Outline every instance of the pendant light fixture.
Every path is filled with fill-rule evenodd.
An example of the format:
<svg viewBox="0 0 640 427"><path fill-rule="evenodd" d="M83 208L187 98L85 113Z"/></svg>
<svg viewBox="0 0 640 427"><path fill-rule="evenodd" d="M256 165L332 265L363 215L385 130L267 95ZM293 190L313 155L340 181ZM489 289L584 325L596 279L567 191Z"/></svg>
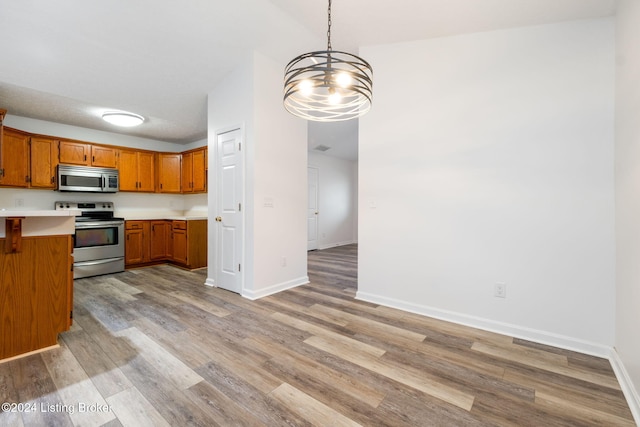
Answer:
<svg viewBox="0 0 640 427"><path fill-rule="evenodd" d="M369 63L357 56L346 52L332 50L331 41L331 0L328 0L328 13L327 50L305 53L293 59L285 68L284 89L284 106L290 113L307 120L326 122L344 121L359 117L368 112L371 107L372 97L372 80L373 70Z"/></svg>

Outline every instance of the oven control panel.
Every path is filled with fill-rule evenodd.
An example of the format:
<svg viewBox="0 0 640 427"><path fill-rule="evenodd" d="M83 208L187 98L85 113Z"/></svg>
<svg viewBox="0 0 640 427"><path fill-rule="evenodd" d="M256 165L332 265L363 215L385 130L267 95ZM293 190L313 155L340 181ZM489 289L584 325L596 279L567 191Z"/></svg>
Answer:
<svg viewBox="0 0 640 427"><path fill-rule="evenodd" d="M56 201L55 204L55 210L80 210L84 212L112 212L115 210L114 207L113 202L72 202Z"/></svg>

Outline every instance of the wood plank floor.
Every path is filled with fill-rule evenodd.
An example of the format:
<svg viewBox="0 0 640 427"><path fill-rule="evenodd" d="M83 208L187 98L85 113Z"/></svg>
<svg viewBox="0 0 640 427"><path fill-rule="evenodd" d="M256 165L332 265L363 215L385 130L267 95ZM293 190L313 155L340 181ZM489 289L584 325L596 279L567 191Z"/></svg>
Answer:
<svg viewBox="0 0 640 427"><path fill-rule="evenodd" d="M631 414L608 361L416 315L355 300L357 247L353 245L309 253L310 284L253 302L226 291L204 286L206 270L188 272L169 266L156 266L75 281L74 328L60 336L60 348L0 364L0 402L21 403L20 412L0 412L1 426L353 426L634 426Z"/></svg>

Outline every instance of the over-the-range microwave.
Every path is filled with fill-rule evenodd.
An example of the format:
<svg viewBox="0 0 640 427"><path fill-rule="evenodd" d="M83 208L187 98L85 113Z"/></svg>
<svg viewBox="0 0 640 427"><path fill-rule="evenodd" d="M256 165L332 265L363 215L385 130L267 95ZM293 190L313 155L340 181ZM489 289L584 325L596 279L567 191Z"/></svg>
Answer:
<svg viewBox="0 0 640 427"><path fill-rule="evenodd" d="M57 181L57 190L69 192L98 192L113 193L118 191L119 187L119 174L117 169L89 167L59 164L58 166Z"/></svg>

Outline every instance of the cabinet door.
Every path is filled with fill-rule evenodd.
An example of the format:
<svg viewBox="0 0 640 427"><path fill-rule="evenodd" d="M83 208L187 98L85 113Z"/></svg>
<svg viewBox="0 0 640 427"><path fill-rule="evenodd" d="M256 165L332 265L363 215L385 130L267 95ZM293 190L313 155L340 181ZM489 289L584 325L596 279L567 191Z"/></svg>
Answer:
<svg viewBox="0 0 640 427"><path fill-rule="evenodd" d="M149 221L125 221L125 264L127 265L144 263L149 261Z"/></svg>
<svg viewBox="0 0 640 427"><path fill-rule="evenodd" d="M138 185L138 171L137 152L126 150L120 150L119 173L119 187L120 191L137 191Z"/></svg>
<svg viewBox="0 0 640 427"><path fill-rule="evenodd" d="M57 159L57 141L52 138L46 137L31 137L30 144L30 186L38 188L55 188L55 178Z"/></svg>
<svg viewBox="0 0 640 427"><path fill-rule="evenodd" d="M188 261L187 256L188 252L187 239L187 230L183 229L179 229L173 228L173 248L172 259L177 262L186 265Z"/></svg>
<svg viewBox="0 0 640 427"><path fill-rule="evenodd" d="M88 166L90 163L91 146L88 144L80 142L68 141L61 140L59 146L59 162L65 164L83 165Z"/></svg>
<svg viewBox="0 0 640 427"><path fill-rule="evenodd" d="M0 185L16 187L27 187L29 178L28 163L28 142L29 138L28 134L9 128L3 127L2 145L0 147Z"/></svg>
<svg viewBox="0 0 640 427"><path fill-rule="evenodd" d="M182 192L185 193L193 192L193 157L192 153L183 153L182 156L182 181L181 179Z"/></svg>
<svg viewBox="0 0 640 427"><path fill-rule="evenodd" d="M125 230L125 265L138 264L144 262L143 244L144 238L142 229L136 229L132 230Z"/></svg>
<svg viewBox="0 0 640 427"><path fill-rule="evenodd" d="M114 148L99 146L91 145L91 165L97 167L102 167L115 168L117 164L117 150Z"/></svg>
<svg viewBox="0 0 640 427"><path fill-rule="evenodd" d="M194 192L206 192L207 177L206 170L206 150L203 149L193 152L193 154L192 190Z"/></svg>
<svg viewBox="0 0 640 427"><path fill-rule="evenodd" d="M167 153L159 153L159 192L166 193L181 193L181 154Z"/></svg>
<svg viewBox="0 0 640 427"><path fill-rule="evenodd" d="M151 192L155 192L155 157L154 153L148 152L138 152L138 191Z"/></svg>
<svg viewBox="0 0 640 427"><path fill-rule="evenodd" d="M166 221L151 221L150 242L150 260L157 260L166 259L168 256L168 240L171 224Z"/></svg>

